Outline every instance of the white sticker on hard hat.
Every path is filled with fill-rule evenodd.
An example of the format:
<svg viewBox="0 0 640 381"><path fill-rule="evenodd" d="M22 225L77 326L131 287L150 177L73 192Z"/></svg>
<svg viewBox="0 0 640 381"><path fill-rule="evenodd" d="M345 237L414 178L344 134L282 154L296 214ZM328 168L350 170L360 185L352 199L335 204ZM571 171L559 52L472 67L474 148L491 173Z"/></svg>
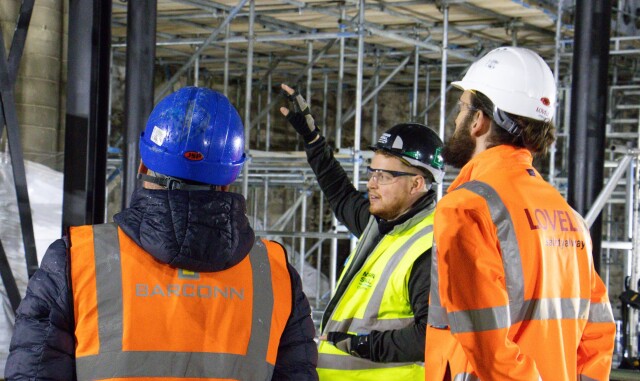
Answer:
<svg viewBox="0 0 640 381"><path fill-rule="evenodd" d="M378 143L385 144L387 143L388 139L391 135L387 133L383 133L379 138Z"/></svg>
<svg viewBox="0 0 640 381"><path fill-rule="evenodd" d="M155 125L151 135L150 140L159 146L163 146L162 145L167 135L166 131L156 126Z"/></svg>
<svg viewBox="0 0 640 381"><path fill-rule="evenodd" d="M401 137L397 135L393 143L392 148L397 149L403 149L403 141Z"/></svg>

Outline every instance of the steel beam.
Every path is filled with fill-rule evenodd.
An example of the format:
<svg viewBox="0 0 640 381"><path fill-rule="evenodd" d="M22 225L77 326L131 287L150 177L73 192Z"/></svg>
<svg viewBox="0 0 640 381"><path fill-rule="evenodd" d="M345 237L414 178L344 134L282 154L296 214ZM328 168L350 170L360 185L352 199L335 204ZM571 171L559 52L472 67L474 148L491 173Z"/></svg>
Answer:
<svg viewBox="0 0 640 381"><path fill-rule="evenodd" d="M154 72L157 0L138 0L127 2L127 36L125 98L125 146L123 162L122 207L127 207L130 203L132 194L137 182L136 177L140 158L138 150L138 142L154 103Z"/></svg>
<svg viewBox="0 0 640 381"><path fill-rule="evenodd" d="M607 89L611 7L609 2L598 0L584 0L576 10L574 44L572 93L581 95L571 98L569 162L568 203L583 216L592 205L603 186L606 114L603 110L607 110ZM602 219L598 216L591 228L591 234L593 245L594 266L599 272L600 266L600 258Z"/></svg>
<svg viewBox="0 0 640 381"><path fill-rule="evenodd" d="M38 267L33 226L22 147L13 91L26 39L28 28L33 10L34 0L24 0L22 4L14 33L8 58L5 51L4 39L0 31L0 137L5 124L7 128L7 137L10 154L16 194L28 276L31 277ZM17 309L21 298L5 252L0 241L0 274L13 311Z"/></svg>
<svg viewBox="0 0 640 381"><path fill-rule="evenodd" d="M108 135L110 55L111 23L111 0L69 0L69 34L67 99L65 143L63 211L63 227L101 223L105 222L106 164Z"/></svg>

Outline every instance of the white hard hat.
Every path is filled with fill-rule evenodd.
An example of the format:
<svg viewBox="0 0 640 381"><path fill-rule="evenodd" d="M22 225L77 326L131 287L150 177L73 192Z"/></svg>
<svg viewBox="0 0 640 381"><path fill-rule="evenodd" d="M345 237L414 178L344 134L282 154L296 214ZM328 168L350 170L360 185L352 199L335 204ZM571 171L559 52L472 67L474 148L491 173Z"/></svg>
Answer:
<svg viewBox="0 0 640 381"><path fill-rule="evenodd" d="M549 67L539 55L529 49L514 47L502 47L493 50L471 65L468 71L461 81L452 82L452 85L463 90L473 90L481 92L489 98L498 109L516 115L542 121L548 121L552 119L555 111L556 93L556 87L553 75Z"/></svg>

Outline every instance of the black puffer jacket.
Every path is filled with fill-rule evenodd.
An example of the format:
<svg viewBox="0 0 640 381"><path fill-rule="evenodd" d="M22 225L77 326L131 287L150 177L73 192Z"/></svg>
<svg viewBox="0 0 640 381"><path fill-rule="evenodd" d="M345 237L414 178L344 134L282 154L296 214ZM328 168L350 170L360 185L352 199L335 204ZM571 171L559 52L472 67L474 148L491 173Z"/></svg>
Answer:
<svg viewBox="0 0 640 381"><path fill-rule="evenodd" d="M134 193L131 206L115 216L114 220L123 231L157 260L174 267L200 272L222 271L240 262L249 252L254 242L254 234L245 215L245 199L240 195L226 192L204 191L193 192L139 189ZM18 308L15 329L5 370L6 380L76 380L73 300L70 281L68 246L65 238L54 242L46 252L40 268L29 281L26 295ZM293 267L288 266L292 285L293 304L292 311L280 341L274 373L272 380L316 380L317 349L313 339L315 334L308 301L303 293L300 278Z"/></svg>

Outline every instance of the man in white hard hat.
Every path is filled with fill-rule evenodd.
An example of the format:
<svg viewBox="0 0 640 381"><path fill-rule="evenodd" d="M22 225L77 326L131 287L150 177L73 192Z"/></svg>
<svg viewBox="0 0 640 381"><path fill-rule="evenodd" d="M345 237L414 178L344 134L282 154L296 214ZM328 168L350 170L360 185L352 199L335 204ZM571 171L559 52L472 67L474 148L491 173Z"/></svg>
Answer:
<svg viewBox="0 0 640 381"><path fill-rule="evenodd" d="M556 95L554 78L547 64L532 50L505 46L494 50L473 64L463 79L452 84L463 91L459 99L455 133L446 144L443 153L445 163L462 169L437 206L434 227L435 252L433 256L429 319L427 330L425 368L426 380L608 380L614 344L615 326L605 286L594 269L588 228L579 214L570 207L560 193L544 180L532 164L533 154L544 154L555 139L552 122Z"/></svg>

